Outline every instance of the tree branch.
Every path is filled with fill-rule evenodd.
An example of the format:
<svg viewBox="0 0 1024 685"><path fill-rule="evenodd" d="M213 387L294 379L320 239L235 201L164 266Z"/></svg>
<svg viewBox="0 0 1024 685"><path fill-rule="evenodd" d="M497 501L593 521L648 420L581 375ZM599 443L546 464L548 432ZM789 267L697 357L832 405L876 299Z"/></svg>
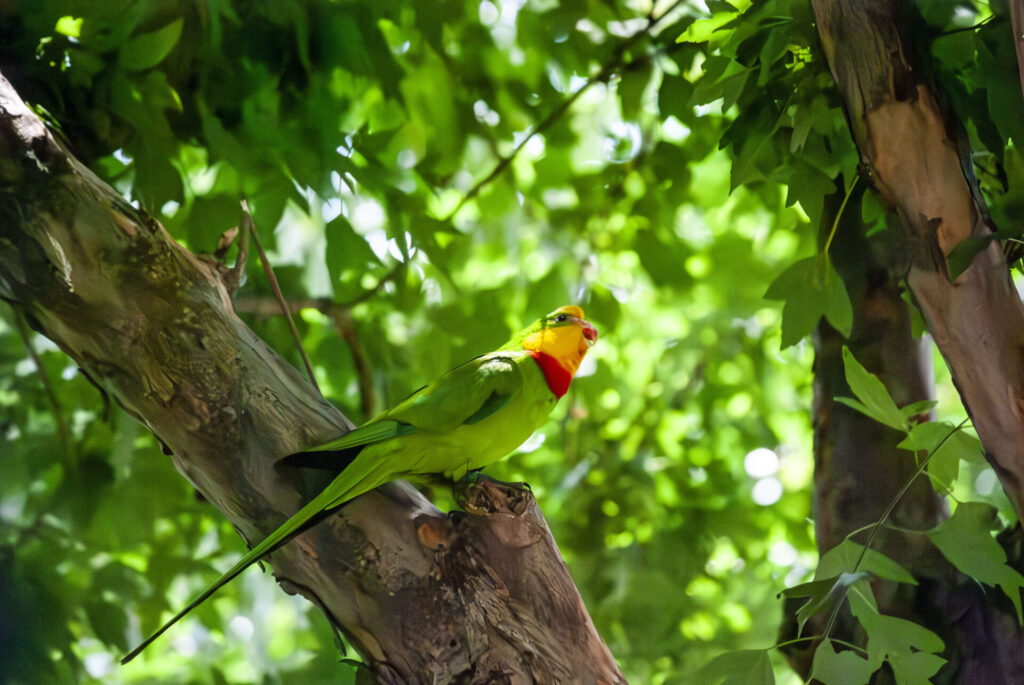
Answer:
<svg viewBox="0 0 1024 685"><path fill-rule="evenodd" d="M262 539L324 484L307 471L275 465L279 458L341 434L352 425L236 317L216 264L199 259L173 241L160 224L127 203L67 152L0 76L0 296L14 305L171 449L176 467L250 540ZM445 516L408 485L395 482L359 497L269 556L281 584L312 599L350 639L382 683L622 682L622 676L587 615L536 505L528 495L489 494L494 486L483 482L477 487L495 506L471 508L465 515Z"/></svg>

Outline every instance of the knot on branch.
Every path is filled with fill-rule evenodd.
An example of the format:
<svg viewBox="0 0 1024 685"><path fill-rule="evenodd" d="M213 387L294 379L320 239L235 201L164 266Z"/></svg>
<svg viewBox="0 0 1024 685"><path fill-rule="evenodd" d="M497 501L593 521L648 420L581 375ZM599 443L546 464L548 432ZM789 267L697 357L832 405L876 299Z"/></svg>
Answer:
<svg viewBox="0 0 1024 685"><path fill-rule="evenodd" d="M434 551L439 551L450 548L455 537L455 532L448 518L432 513L423 513L415 517L413 522L416 529L417 537L422 545Z"/></svg>

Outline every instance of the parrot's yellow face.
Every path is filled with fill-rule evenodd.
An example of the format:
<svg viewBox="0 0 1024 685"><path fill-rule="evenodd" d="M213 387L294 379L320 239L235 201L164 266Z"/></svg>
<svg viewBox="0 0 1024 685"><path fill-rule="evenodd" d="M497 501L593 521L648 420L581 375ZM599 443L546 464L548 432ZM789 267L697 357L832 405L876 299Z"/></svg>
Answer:
<svg viewBox="0 0 1024 685"><path fill-rule="evenodd" d="M523 348L535 355L545 355L557 361L560 366L572 376L577 370L588 349L596 342L598 335L596 328L585 319L581 307L570 305L559 308L540 321L540 329L530 334L523 339Z"/></svg>

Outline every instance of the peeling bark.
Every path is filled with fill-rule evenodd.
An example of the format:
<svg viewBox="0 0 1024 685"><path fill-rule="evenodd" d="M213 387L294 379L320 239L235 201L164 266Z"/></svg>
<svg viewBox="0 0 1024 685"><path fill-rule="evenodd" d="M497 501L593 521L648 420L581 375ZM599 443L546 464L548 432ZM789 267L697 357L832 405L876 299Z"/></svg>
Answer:
<svg viewBox="0 0 1024 685"><path fill-rule="evenodd" d="M937 95L920 76L912 43L914 11L910 3L893 0L812 0L821 41L840 90L850 128L861 155L862 171L899 219L890 229L897 248L867 241L853 219L845 219L830 252L854 300L854 328L848 343L855 356L884 382L900 405L931 397L930 356L910 335L908 306L899 297L898 276L904 275L938 345L1004 489L1020 515L1024 494L1020 478L1024 470L1024 415L1020 403L1024 365L1019 343L1024 332L1024 313L998 246L990 243L955 282L950 282L946 257L965 238L992 234L963 137ZM937 683L1009 685L1018 682L1024 666L1024 634L1007 599L998 593L986 592L947 563L924 536L889 530L877 539L878 549L907 567L918 582L917 586L872 580L881 612L913 620L938 634L944 640L947 663L934 679ZM876 520L916 466L908 453L894 448L897 433L832 401L835 396L849 394L842 374L841 337L824 322L815 334L815 506L819 552L824 553L851 532ZM925 530L940 522L947 512L925 478L920 478L893 514L893 522L906 529ZM1013 566L1021 568L1021 531L1018 525L1000 536ZM847 614L834 626L833 635L863 646L864 633ZM805 679L810 672L813 647L786 651L791 664ZM795 636L795 607L788 604L783 636ZM871 683L893 683L892 671L881 669Z"/></svg>
<svg viewBox="0 0 1024 685"><path fill-rule="evenodd" d="M952 373L953 379L992 464L1019 517L1024 509L1024 309L1010 278L1004 258L995 240L978 253L955 282L950 282L946 256L967 237L985 237L993 232L974 174L966 138L917 67L912 34L915 18L910 3L891 0L813 0L820 38L843 100L845 111L867 176L899 218L898 229L908 249L907 282Z"/></svg>
<svg viewBox="0 0 1024 685"><path fill-rule="evenodd" d="M275 465L279 458L350 429L352 425L235 316L219 267L184 250L152 218L130 206L64 149L0 76L0 296L25 313L32 325L57 343L94 380L151 429L170 450L177 468L251 541L262 540L325 483L306 483L307 472ZM286 589L307 595L352 640L381 683L442 683L623 682L622 674L593 626L532 496L484 481L469 490L467 513L446 516L406 484L394 483L358 498L271 555L275 576Z"/></svg>
<svg viewBox="0 0 1024 685"><path fill-rule="evenodd" d="M1024 93L1024 63L1024 0L1009 0L1009 6L1011 17L1011 28L1013 32L1014 43L1016 52L1021 83L1022 93Z"/></svg>

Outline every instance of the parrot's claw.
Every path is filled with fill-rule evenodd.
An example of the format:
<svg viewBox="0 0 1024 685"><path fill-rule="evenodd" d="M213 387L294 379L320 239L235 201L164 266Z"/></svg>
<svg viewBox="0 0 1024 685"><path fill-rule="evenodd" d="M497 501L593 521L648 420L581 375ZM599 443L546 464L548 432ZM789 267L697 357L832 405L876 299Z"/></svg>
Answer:
<svg viewBox="0 0 1024 685"><path fill-rule="evenodd" d="M479 471L475 471L467 474L453 486L453 494L458 505L470 513L482 514L491 513L494 509L492 501L497 493L501 493L497 498L510 501L518 501L529 498L533 499L532 490L528 483L522 482L515 482L509 483L496 480Z"/></svg>

